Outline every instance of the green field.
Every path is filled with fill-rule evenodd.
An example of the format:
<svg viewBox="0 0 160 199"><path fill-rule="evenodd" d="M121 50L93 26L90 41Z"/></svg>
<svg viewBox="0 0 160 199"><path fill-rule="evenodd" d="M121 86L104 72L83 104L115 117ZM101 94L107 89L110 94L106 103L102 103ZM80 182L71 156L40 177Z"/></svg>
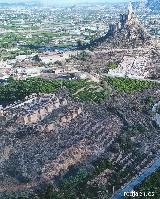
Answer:
<svg viewBox="0 0 160 199"><path fill-rule="evenodd" d="M14 80L10 79L8 84L6 85L1 85L0 88L0 101L3 102L7 102L19 100L22 100L27 96L33 93L51 93L56 92L56 90L61 88L62 87L69 89L70 93L70 94L73 98L78 99L82 101L88 101L101 102L107 99L107 97L111 94L112 90L117 90L121 92L129 93L137 91L141 91L147 88L151 88L153 87L160 86L159 85L152 82L146 81L135 80L122 78L108 78L104 80L99 83L91 82L93 81L83 80L63 81L47 80L39 78L29 78L31 79L23 80Z"/></svg>
<svg viewBox="0 0 160 199"><path fill-rule="evenodd" d="M147 88L150 88L158 86L158 84L157 83L145 80L140 80L127 78L119 77L111 78L113 77L108 77L104 79L115 89L121 92L130 93L137 91L142 91Z"/></svg>
<svg viewBox="0 0 160 199"><path fill-rule="evenodd" d="M106 99L107 95L107 92L96 83L89 81L85 80L73 81L57 81L53 80L53 81L41 79L39 78L29 78L31 79L23 80L18 80L16 81L11 79L9 83L9 84L1 86L0 87L0 101L3 102L7 102L19 100L22 100L27 96L33 93L52 93L56 92L56 90L62 88L60 87L64 87L70 91L70 95L74 98L83 101L91 101L100 102Z"/></svg>

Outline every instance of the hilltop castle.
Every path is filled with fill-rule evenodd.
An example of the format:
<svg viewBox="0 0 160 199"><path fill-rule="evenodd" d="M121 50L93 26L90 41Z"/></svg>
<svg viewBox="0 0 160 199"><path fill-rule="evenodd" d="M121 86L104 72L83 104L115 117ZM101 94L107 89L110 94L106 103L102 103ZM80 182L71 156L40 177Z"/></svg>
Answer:
<svg viewBox="0 0 160 199"><path fill-rule="evenodd" d="M153 38L151 36L139 21L135 14L133 8L132 9L132 4L130 1L128 8L128 12L125 14L120 14L120 17L119 22L117 22L113 24L109 24L109 28L107 33L103 36L92 41L91 41L89 45L88 44L83 46L83 49L87 49L86 48L95 46L99 48L129 48L133 48L149 46L154 44Z"/></svg>
<svg viewBox="0 0 160 199"><path fill-rule="evenodd" d="M120 14L120 21L114 24L111 24L110 23L108 32L110 35L114 35L115 32L119 31L125 27L127 25L134 25L139 24L138 20L134 13L132 5L132 4L130 1L128 8L128 13L126 14Z"/></svg>
<svg viewBox="0 0 160 199"><path fill-rule="evenodd" d="M132 4L130 1L128 8L128 12L125 14L120 14L120 18L119 22L112 24L109 25L109 29L104 39L107 43L113 47L117 47L118 46L124 48L122 47L129 48L134 48L139 46L141 47L145 45L147 46L151 44L152 43L152 39L151 36L139 21L135 14L133 8L132 9Z"/></svg>

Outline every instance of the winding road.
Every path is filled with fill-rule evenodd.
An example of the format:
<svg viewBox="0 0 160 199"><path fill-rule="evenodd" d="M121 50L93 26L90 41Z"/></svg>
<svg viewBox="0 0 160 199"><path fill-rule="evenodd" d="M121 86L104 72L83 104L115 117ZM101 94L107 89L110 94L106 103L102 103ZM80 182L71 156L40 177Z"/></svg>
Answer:
<svg viewBox="0 0 160 199"><path fill-rule="evenodd" d="M119 199L124 198L125 192L131 192L135 187L139 185L144 181L146 177L148 177L153 173L160 168L160 156L158 155L147 168L144 168L139 175L135 177L130 181L126 184L125 184L123 188L115 193L112 197L112 199ZM157 105L156 103L153 107L152 111L155 112L155 106Z"/></svg>
<svg viewBox="0 0 160 199"><path fill-rule="evenodd" d="M157 158L153 161L151 165L150 165L146 168L143 170L142 170L140 174L134 178L128 183L120 190L115 193L112 197L112 199L120 199L124 197L124 192L131 192L136 186L140 184L144 181L146 177L148 177L153 173L159 168L160 168L160 157Z"/></svg>

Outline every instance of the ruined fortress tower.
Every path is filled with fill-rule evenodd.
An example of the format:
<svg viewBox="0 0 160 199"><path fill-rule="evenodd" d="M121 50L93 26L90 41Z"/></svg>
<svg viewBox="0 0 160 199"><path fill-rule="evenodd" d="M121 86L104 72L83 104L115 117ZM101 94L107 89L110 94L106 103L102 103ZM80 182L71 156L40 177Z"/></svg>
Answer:
<svg viewBox="0 0 160 199"><path fill-rule="evenodd" d="M107 36L109 39L110 40L106 39L110 42L109 43L113 42L114 46L119 46L123 47L124 46L129 48L131 47L135 47L142 46L146 44L150 44L151 42L151 37L140 22L139 21L134 12L131 1L128 6L128 9L127 13L123 14L120 14L120 18L119 22L112 24L109 25L109 29L107 35Z"/></svg>
<svg viewBox="0 0 160 199"><path fill-rule="evenodd" d="M120 21L118 23L110 24L109 26L109 30L108 32L112 35L116 32L121 30L127 26L128 25L135 25L137 24L138 26L139 22L137 18L134 13L131 1L128 6L128 10L127 14L120 14Z"/></svg>

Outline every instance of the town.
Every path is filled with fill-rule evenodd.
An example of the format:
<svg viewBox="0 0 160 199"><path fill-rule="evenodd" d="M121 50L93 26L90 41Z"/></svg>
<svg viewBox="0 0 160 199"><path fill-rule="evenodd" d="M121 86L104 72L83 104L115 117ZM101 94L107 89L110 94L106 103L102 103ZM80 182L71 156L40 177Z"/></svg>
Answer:
<svg viewBox="0 0 160 199"><path fill-rule="evenodd" d="M61 77L63 75L58 73L68 74L70 72L66 69L68 64L66 63L70 57L78 54L78 47L82 46L82 45L91 43L96 38L104 36L109 31L109 24L114 23L119 21L119 15L127 9L125 4L121 4L118 6L110 4L94 5L89 5L77 6L66 8L53 8L51 9L47 8L43 9L43 8L38 9L37 7L20 9L14 8L1 8L1 17L0 28L1 40L0 44L1 48L0 77L0 81L3 82L12 76L19 79L30 77L40 76L45 71L52 71L54 67L56 71ZM158 40L160 33L158 29L159 25L159 13L146 8L141 4L135 4L136 7L134 11L141 24L143 24L145 30L153 36L158 46ZM140 66L142 61L147 62L149 55L147 51L146 54L144 48L144 56L147 54L142 60L137 58L136 61ZM105 63L101 62L101 67L105 68ZM134 55L135 51L127 53L128 54ZM94 52L95 60L97 62L96 52ZM155 76L155 71L153 71L151 76ZM152 65L153 60L150 61L149 65ZM110 59L108 54L110 63L114 61ZM33 59L36 55L37 60ZM123 51L122 53L117 53L124 55ZM131 60L135 58L131 56ZM72 72L75 68L71 68ZM120 60L123 58L120 55ZM115 61L119 62L119 59Z"/></svg>

